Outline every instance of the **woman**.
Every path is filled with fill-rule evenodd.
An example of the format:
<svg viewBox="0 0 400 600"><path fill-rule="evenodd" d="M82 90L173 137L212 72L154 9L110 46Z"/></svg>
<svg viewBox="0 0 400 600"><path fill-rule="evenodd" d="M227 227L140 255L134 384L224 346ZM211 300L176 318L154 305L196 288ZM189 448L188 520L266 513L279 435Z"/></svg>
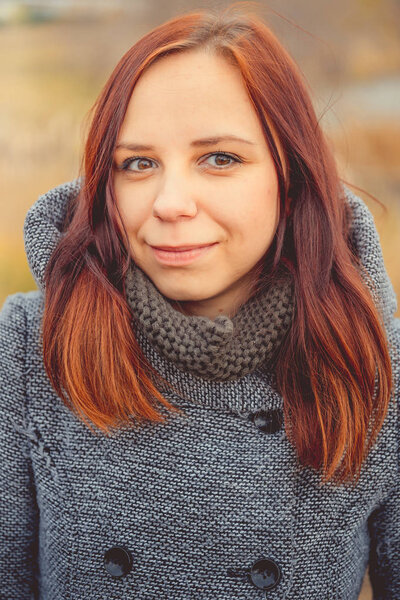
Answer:
<svg viewBox="0 0 400 600"><path fill-rule="evenodd" d="M228 11L222 14L194 13L175 18L145 35L122 57L97 101L85 151L82 179L50 191L30 209L25 226L26 249L40 291L9 297L1 314L2 357L1 428L2 441L1 580L3 598L211 599L357 599L368 562L375 599L400 598L400 502L398 396L398 365L399 327L393 316L397 303L385 271L374 223L363 202L342 185L296 66L265 24L254 16Z"/></svg>

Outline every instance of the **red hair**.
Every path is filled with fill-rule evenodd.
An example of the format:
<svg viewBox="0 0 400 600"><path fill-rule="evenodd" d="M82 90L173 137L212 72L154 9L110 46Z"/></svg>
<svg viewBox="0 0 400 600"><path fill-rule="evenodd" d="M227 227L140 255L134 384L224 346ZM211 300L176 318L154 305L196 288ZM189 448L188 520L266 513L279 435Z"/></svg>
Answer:
<svg viewBox="0 0 400 600"><path fill-rule="evenodd" d="M144 420L165 421L159 408L178 410L163 397L156 384L156 373L145 358L131 327L132 316L124 295L124 277L129 264L128 243L124 231L119 228L112 182L113 155L118 135L134 86L143 71L167 54L205 48L223 56L239 68L250 99L258 115L276 168L280 193L280 222L268 255L270 279L283 269L291 272L294 282L296 310L291 328L276 363L276 384L283 397L288 436L302 464L321 470L325 480L357 480L361 466L385 419L392 388L391 366L384 329L370 293L358 272L358 263L348 240L348 218L343 190L330 149L326 143L298 68L268 27L257 15L231 9L218 13L203 11L175 17L143 36L119 61L97 100L84 154L82 189L74 205L63 236L48 265L46 276L46 296L43 323L43 349L45 366L52 385L63 400L91 429L93 424L105 433L124 423L139 423Z"/></svg>

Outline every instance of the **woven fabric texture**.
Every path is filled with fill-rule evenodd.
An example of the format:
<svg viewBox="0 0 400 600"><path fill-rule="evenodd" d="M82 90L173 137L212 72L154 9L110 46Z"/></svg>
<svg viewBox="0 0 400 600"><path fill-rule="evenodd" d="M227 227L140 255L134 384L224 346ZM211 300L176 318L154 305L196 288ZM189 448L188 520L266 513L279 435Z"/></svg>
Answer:
<svg viewBox="0 0 400 600"><path fill-rule="evenodd" d="M300 466L282 423L283 402L269 374L258 368L233 380L214 381L183 370L156 349L143 330L138 333L143 350L160 374L174 385L175 391L167 390L168 399L182 409L182 414L169 415L166 424L148 424L138 428L124 428L110 436L93 433L67 409L52 389L45 372L41 352L40 331L43 308L43 276L49 256L58 241L67 205L79 188L79 181L61 185L40 198L28 213L25 228L26 253L40 290L9 297L0 314L0 599L5 600L153 600L157 599L192 600L357 600L368 560L375 600L400 599L399 351L400 347L400 324L393 317L397 302L386 273L373 219L362 201L349 192L347 198L352 211L352 237L385 320L393 358L396 394L376 443L364 464L358 485L322 485L318 473ZM256 586L256 566L270 564L280 576L268 591ZM122 561L128 552L133 562L128 566Z"/></svg>

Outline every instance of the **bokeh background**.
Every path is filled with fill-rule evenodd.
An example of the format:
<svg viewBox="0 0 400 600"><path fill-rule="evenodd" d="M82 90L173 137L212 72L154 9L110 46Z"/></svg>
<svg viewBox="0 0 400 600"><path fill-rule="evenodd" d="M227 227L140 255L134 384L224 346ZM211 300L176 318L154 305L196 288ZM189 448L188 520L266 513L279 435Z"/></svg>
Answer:
<svg viewBox="0 0 400 600"><path fill-rule="evenodd" d="M230 2L214 0L54 0L40 1L0 0L0 203L0 306L8 294L36 288L26 261L23 245L22 228L26 211L39 195L59 184L77 176L87 124L87 115L98 94L119 58L141 35L170 17L197 8L227 6ZM398 295L400 286L400 1L390 0L262 0L252 6L271 26L298 63L308 84L320 122L335 152L342 177L370 193L384 204L386 210L364 193L360 194L373 212L381 239L386 266ZM365 600L372 597L366 576L361 598Z"/></svg>

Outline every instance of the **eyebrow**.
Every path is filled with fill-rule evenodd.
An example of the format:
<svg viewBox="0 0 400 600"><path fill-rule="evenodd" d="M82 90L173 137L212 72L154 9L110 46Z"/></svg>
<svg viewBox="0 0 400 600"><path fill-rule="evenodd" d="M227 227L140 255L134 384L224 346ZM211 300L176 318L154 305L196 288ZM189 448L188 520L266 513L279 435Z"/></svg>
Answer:
<svg viewBox="0 0 400 600"><path fill-rule="evenodd" d="M240 137L233 135L224 135L222 136L209 137L196 140L193 140L190 144L191 147L196 147L209 146L217 144L223 141L235 141L245 143L251 145L256 145L255 143ZM116 150L121 148L126 149L133 151L153 151L156 149L154 146L134 143L129 143L121 142L116 146Z"/></svg>

